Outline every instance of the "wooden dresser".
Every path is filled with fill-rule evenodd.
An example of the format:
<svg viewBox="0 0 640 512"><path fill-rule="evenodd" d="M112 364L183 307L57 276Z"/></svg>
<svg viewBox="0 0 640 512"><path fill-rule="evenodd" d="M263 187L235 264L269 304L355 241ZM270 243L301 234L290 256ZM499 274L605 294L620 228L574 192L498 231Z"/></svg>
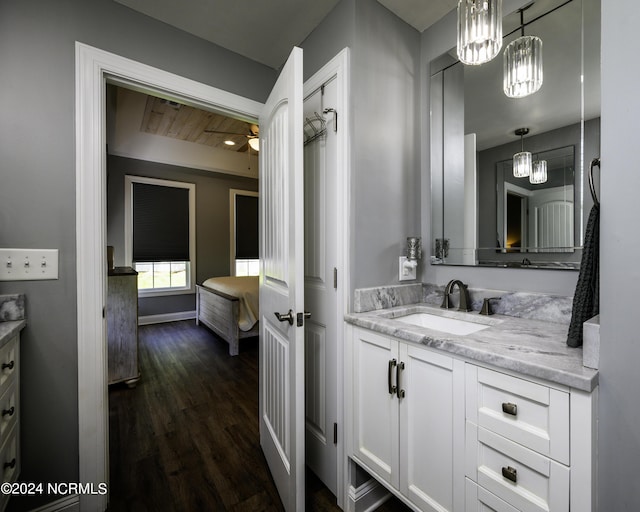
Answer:
<svg viewBox="0 0 640 512"><path fill-rule="evenodd" d="M2 474L2 483L16 483L20 471L20 438L19 381L19 365L20 331L25 326L25 321L0 322L0 470ZM4 492L0 496L0 510L4 510L11 495Z"/></svg>
<svg viewBox="0 0 640 512"><path fill-rule="evenodd" d="M132 388L136 385L140 377L138 358L138 307L137 272L130 267L117 267L108 271L107 318L108 362L108 384L124 382Z"/></svg>

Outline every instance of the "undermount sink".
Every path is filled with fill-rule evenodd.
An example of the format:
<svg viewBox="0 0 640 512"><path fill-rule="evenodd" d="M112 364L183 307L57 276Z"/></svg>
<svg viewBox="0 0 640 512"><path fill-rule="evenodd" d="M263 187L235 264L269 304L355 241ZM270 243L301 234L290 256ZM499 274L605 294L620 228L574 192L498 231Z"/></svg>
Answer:
<svg viewBox="0 0 640 512"><path fill-rule="evenodd" d="M491 326L486 324L446 317L427 313L414 313L412 314L394 318L398 321L451 334L460 335L465 335L489 328Z"/></svg>

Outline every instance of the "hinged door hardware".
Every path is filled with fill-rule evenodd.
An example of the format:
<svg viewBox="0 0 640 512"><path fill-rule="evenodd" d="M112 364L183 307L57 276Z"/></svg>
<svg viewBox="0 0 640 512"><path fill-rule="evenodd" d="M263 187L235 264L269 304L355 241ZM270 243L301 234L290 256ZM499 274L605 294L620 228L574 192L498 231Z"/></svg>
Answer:
<svg viewBox="0 0 640 512"><path fill-rule="evenodd" d="M294 319L293 315L293 311L290 309L287 314L282 314L278 312L274 313L277 318L280 322L287 322L291 325L293 325Z"/></svg>
<svg viewBox="0 0 640 512"><path fill-rule="evenodd" d="M338 269L335 267L334 266L333 273L333 283L334 289L337 289L338 285L338 281L337 283L338 277Z"/></svg>
<svg viewBox="0 0 640 512"><path fill-rule="evenodd" d="M334 423L333 428L333 443L336 444L337 444L338 438L338 427L337 423Z"/></svg>
<svg viewBox="0 0 640 512"><path fill-rule="evenodd" d="M311 317L311 313L306 311L303 313L297 313L297 326L301 328L304 324L304 319L307 319Z"/></svg>
<svg viewBox="0 0 640 512"><path fill-rule="evenodd" d="M507 414L514 416L517 416L517 404L511 403L502 403L502 411Z"/></svg>

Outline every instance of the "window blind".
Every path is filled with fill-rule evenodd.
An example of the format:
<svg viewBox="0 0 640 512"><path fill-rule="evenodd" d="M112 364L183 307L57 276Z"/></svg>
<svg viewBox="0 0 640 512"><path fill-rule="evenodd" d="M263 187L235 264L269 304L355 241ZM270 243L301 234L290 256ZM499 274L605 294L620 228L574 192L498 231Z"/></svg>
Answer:
<svg viewBox="0 0 640 512"><path fill-rule="evenodd" d="M145 262L170 261L189 261L189 189L141 183L133 183L133 260Z"/></svg>
<svg viewBox="0 0 640 512"><path fill-rule="evenodd" d="M236 249L235 253L237 259L256 259L259 257L258 252L258 197L241 195L235 195L236 223Z"/></svg>

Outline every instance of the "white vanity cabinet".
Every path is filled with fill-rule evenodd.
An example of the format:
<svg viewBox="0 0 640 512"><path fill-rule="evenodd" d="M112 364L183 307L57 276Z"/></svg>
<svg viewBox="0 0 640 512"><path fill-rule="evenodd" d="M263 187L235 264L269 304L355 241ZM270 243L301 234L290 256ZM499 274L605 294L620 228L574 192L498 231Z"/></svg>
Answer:
<svg viewBox="0 0 640 512"><path fill-rule="evenodd" d="M352 371L346 375L347 393L348 457L416 510L467 512L595 512L595 462L596 418L598 390L583 391L470 360L435 348L430 348L347 323L348 366Z"/></svg>
<svg viewBox="0 0 640 512"><path fill-rule="evenodd" d="M463 504L464 396L464 364L445 354L410 344L364 329L352 327L351 340L353 371L351 380L352 414L352 447L350 455L361 465L422 510L450 511L458 509L457 502Z"/></svg>
<svg viewBox="0 0 640 512"><path fill-rule="evenodd" d="M479 510L513 510L523 512L586 512L594 510L592 455L595 441L594 410L596 394L584 393L523 378L467 363L465 376L466 390L466 432L465 439L467 491L467 512ZM471 489L476 489L477 501L473 502ZM486 506L487 501L504 506ZM480 502L487 508L478 508Z"/></svg>

